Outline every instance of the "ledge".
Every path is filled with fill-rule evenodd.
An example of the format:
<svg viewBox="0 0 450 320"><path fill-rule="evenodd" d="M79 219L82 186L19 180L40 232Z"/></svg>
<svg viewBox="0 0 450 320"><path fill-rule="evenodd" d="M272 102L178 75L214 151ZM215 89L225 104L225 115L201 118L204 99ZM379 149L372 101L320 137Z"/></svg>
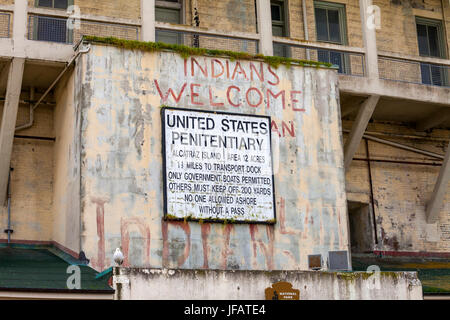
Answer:
<svg viewBox="0 0 450 320"><path fill-rule="evenodd" d="M263 61L275 68L282 64L288 67L295 65L306 67L326 68L335 70L336 68L332 64L306 60L302 60L272 56L265 56L261 54L250 54L246 52L239 52L220 50L216 50L200 48L194 48L182 45L167 44L159 42L147 42L131 40L126 40L110 37L84 36L82 42L115 46L121 48L133 50L132 49L152 52L168 50L178 53L181 57L186 58L193 55L206 56L227 57L231 59L242 60L258 60Z"/></svg>

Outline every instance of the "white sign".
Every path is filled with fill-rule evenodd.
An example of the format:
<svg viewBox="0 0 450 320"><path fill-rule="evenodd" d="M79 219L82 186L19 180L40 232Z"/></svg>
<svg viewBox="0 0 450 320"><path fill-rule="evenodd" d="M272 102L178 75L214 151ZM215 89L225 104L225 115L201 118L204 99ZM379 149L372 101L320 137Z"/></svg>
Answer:
<svg viewBox="0 0 450 320"><path fill-rule="evenodd" d="M163 108L162 113L165 214L167 219L180 219L214 221L256 222L275 223L274 186L271 147L270 117L213 112L197 111L174 108Z"/></svg>

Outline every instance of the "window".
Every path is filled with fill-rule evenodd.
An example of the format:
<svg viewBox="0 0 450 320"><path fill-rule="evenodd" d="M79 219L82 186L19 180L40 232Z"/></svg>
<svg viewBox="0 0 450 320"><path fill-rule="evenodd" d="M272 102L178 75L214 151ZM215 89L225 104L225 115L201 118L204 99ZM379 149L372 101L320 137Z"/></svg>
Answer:
<svg viewBox="0 0 450 320"><path fill-rule="evenodd" d="M71 5L73 5L73 0L36 0L36 7L41 7L59 9L66 9Z"/></svg>
<svg viewBox="0 0 450 320"><path fill-rule="evenodd" d="M285 16L286 16L284 2L282 1L271 1L272 32L273 36L286 37L287 33L286 21ZM273 48L275 56L279 56L286 57L288 56L286 45L274 44Z"/></svg>
<svg viewBox="0 0 450 320"><path fill-rule="evenodd" d="M315 14L316 34L317 40L327 42L344 45L347 44L346 19L345 14L345 5L341 4L327 2L315 1L314 4ZM339 66L338 73L349 73L350 64L346 55L341 52L326 50L317 50L318 58L319 62L328 62Z"/></svg>
<svg viewBox="0 0 450 320"><path fill-rule="evenodd" d="M33 16L33 39L36 40L56 42L65 43L70 43L72 40L72 30L67 30L67 19L41 16ZM36 7L40 7L45 8L66 10L69 6L73 5L73 0L36 0L35 3Z"/></svg>
<svg viewBox="0 0 450 320"><path fill-rule="evenodd" d="M418 44L419 54L420 56L440 58L445 58L446 54L445 53L443 30L442 22L438 20L427 19L425 18L416 17L416 23ZM448 70L436 65L422 63L420 64L422 83L435 85L439 86L448 85Z"/></svg>
<svg viewBox="0 0 450 320"><path fill-rule="evenodd" d="M155 20L160 22L164 22L178 24L182 24L182 0L168 0L164 1L155 1ZM172 44L182 44L181 35L176 32L158 30L156 33L156 41L161 42Z"/></svg>

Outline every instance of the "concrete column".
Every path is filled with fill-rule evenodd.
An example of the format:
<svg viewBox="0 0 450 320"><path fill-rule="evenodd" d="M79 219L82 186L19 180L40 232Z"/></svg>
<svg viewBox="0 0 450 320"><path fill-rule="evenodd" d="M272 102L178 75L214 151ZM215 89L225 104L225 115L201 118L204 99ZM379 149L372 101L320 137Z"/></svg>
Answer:
<svg viewBox="0 0 450 320"><path fill-rule="evenodd" d="M141 0L141 41L150 41L154 42L156 37L155 36L155 0Z"/></svg>
<svg viewBox="0 0 450 320"><path fill-rule="evenodd" d="M449 142L443 163L439 173L438 179L435 186L431 199L427 204L426 209L426 217L427 223L432 223L436 222L440 211L442 207L450 178L450 142Z"/></svg>
<svg viewBox="0 0 450 320"><path fill-rule="evenodd" d="M13 58L9 68L9 72L7 88L0 130L0 205L4 204L6 198L6 194L9 170L15 129L18 109L21 90L25 58Z"/></svg>
<svg viewBox="0 0 450 320"><path fill-rule="evenodd" d="M28 0L15 0L14 4L13 27L14 54L23 58L24 54L25 43L28 37L28 30L27 26L28 14Z"/></svg>
<svg viewBox="0 0 450 320"><path fill-rule="evenodd" d="M352 127L350 134L345 143L344 150L344 166L347 171L349 167L357 150L361 140L367 127L368 123L379 100L379 96L375 95L371 95L366 101L365 100L359 109L358 114Z"/></svg>
<svg viewBox="0 0 450 320"><path fill-rule="evenodd" d="M366 70L368 78L375 79L379 79L378 64L378 59L376 37L376 29L370 25L369 15L367 12L368 8L372 5L372 0L359 0L361 21L362 27L363 41L365 52L365 56Z"/></svg>
<svg viewBox="0 0 450 320"><path fill-rule="evenodd" d="M273 56L272 22L271 13L270 0L256 0L256 1L258 32L260 36L259 47L259 53L264 55Z"/></svg>

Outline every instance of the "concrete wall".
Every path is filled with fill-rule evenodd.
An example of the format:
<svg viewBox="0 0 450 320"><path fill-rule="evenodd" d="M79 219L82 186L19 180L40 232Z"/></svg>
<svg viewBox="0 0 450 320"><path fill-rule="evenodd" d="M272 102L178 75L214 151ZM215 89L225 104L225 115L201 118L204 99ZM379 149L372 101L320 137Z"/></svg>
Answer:
<svg viewBox="0 0 450 320"><path fill-rule="evenodd" d="M271 287L274 282L285 281L291 283L294 289L300 290L300 300L422 300L422 287L416 272L390 272L368 273L361 272L349 273L334 273L307 271L274 271L270 272L250 271L185 270L114 268L113 282L116 300L158 299L181 300L185 299L202 300L265 300L265 289Z"/></svg>
<svg viewBox="0 0 450 320"><path fill-rule="evenodd" d="M184 61L178 54L166 52L151 53L94 45L78 67L82 69L82 99L79 103L82 110L81 198L82 206L82 246L94 268L101 270L111 265L113 250L121 245L125 256L124 266L231 269L308 269L307 254L322 254L326 266L329 250L348 250L348 242L342 146L336 72L325 69L281 66L276 70L261 62L253 62L257 69L263 67L265 80L261 82L255 73L250 80L250 62L218 59L224 66L228 63L232 71L239 63L246 74L236 72L235 80L226 79L226 73L214 80L204 77L192 58L187 59L187 75L184 74ZM161 132L160 108L162 104L180 107L272 116L277 222L275 226L167 222L163 220ZM252 86L263 92L265 97L259 106L250 108L244 94ZM236 97L236 88L230 96L233 104L241 104L240 108L233 107L227 99L227 89L232 84L241 90L240 98ZM276 94L285 89L285 105L283 109L281 94L276 98L266 96L267 89ZM193 57L203 68L211 63L212 57ZM257 104L258 97L250 95L250 102ZM174 91L174 96L168 92L169 87ZM196 75L191 75L192 64ZM210 102L209 85L212 91Z"/></svg>
<svg viewBox="0 0 450 320"><path fill-rule="evenodd" d="M448 186L445 199L436 224L427 224L425 218L425 205L430 199L440 168L440 162L422 155L369 141L369 157L380 162L371 161L371 170L378 245L374 245L374 250L392 251L409 255L420 252L426 251L430 254L448 254L450 250L450 185ZM436 153L445 154L450 135L450 131L436 129L430 134L419 136L413 128L403 125L371 123L366 131L391 134L391 136L379 136L382 138ZM346 175L347 200L363 203L370 204L370 196L369 169L367 161L354 159ZM366 141L362 141L354 158L367 159ZM343 124L344 128L350 129L351 123L346 120ZM396 161L416 162L418 164L385 162Z"/></svg>
<svg viewBox="0 0 450 320"><path fill-rule="evenodd" d="M55 91L55 96L57 103L54 112L55 134L56 140L54 144L53 157L54 166L53 175L53 240L67 248L76 252L80 252L80 169L80 152L79 143L80 121L80 114L79 110L75 108L75 88L76 76L75 72L70 72L61 79Z"/></svg>

